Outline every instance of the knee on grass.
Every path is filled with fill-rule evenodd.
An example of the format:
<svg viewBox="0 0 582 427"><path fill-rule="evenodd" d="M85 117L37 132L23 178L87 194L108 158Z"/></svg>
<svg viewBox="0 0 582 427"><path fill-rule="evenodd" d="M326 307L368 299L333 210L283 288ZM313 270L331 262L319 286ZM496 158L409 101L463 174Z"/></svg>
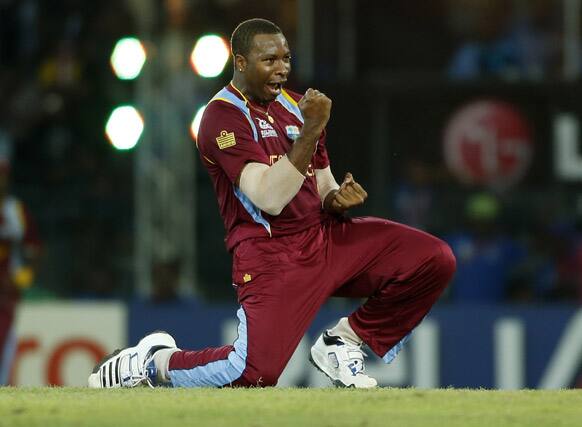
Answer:
<svg viewBox="0 0 582 427"><path fill-rule="evenodd" d="M249 387L266 387L275 386L277 383L281 372L277 370L267 369L260 369L253 372L245 373L241 379L243 381L240 381L241 385Z"/></svg>

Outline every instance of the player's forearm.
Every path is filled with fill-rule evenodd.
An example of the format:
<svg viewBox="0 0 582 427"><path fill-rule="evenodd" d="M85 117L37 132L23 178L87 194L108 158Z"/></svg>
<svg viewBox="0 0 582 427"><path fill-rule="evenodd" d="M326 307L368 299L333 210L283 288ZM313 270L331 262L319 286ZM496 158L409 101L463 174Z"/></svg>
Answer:
<svg viewBox="0 0 582 427"><path fill-rule="evenodd" d="M305 178L285 156L270 167L264 164L256 163L250 163L246 165L241 174L240 181L240 187L244 194L261 210L271 215L279 215L285 206L293 199L300 189Z"/></svg>
<svg viewBox="0 0 582 427"><path fill-rule="evenodd" d="M291 149L286 155L291 163L302 175L306 175L308 167L312 160L313 155L315 151L317 142L321 134L321 130L316 127L311 127L307 124L302 130L300 135L295 141Z"/></svg>

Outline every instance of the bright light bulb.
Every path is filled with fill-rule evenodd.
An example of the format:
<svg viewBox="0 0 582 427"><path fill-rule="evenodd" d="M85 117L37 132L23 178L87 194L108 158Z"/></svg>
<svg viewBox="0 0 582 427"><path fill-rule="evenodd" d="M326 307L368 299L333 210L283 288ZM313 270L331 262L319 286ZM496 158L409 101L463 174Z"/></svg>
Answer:
<svg viewBox="0 0 582 427"><path fill-rule="evenodd" d="M211 78L220 75L224 68L230 56L230 51L227 43L222 37L215 35L207 35L200 38L197 42L191 54L190 60L195 72L205 78Z"/></svg>
<svg viewBox="0 0 582 427"><path fill-rule="evenodd" d="M146 52L143 45L139 39L131 37L119 39L113 50L110 61L113 69L118 78L124 80L130 80L134 79L139 75L146 60Z"/></svg>
<svg viewBox="0 0 582 427"><path fill-rule="evenodd" d="M144 122L142 116L133 106L125 105L114 109L109 118L106 125L106 134L109 140L114 147L119 150L128 150L134 148L138 142L144 128Z"/></svg>

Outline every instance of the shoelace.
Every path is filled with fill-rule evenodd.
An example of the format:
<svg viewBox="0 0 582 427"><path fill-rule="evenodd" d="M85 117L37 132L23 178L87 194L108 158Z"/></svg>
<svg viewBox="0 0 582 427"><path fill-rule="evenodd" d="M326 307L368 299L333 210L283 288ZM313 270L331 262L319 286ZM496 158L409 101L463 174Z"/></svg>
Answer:
<svg viewBox="0 0 582 427"><path fill-rule="evenodd" d="M130 371L123 373L120 372L120 376L121 382L122 387L135 387L141 384L147 384L150 388L154 388L151 378L145 373L145 369L141 369L138 373L132 373L130 363L131 361L131 355L124 355L120 360L120 370L122 366L127 366ZM124 358L129 359L126 364L122 363Z"/></svg>

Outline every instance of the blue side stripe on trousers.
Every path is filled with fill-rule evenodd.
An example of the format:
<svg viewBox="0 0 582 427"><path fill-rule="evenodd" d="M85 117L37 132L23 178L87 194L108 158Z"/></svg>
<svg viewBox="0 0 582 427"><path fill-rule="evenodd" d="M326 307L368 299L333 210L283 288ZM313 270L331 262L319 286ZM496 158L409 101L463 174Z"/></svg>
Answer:
<svg viewBox="0 0 582 427"><path fill-rule="evenodd" d="M242 307L236 312L239 319L238 336L234 343L234 350L230 352L227 359L211 362L203 366L198 366L192 369L176 370L168 371L173 387L220 387L231 383L237 380L242 374L246 366L247 348L247 324L245 312Z"/></svg>
<svg viewBox="0 0 582 427"><path fill-rule="evenodd" d="M382 357L383 361L387 364L390 364L396 357L403 347L406 342L410 339L411 333L409 333L403 338L393 347Z"/></svg>

